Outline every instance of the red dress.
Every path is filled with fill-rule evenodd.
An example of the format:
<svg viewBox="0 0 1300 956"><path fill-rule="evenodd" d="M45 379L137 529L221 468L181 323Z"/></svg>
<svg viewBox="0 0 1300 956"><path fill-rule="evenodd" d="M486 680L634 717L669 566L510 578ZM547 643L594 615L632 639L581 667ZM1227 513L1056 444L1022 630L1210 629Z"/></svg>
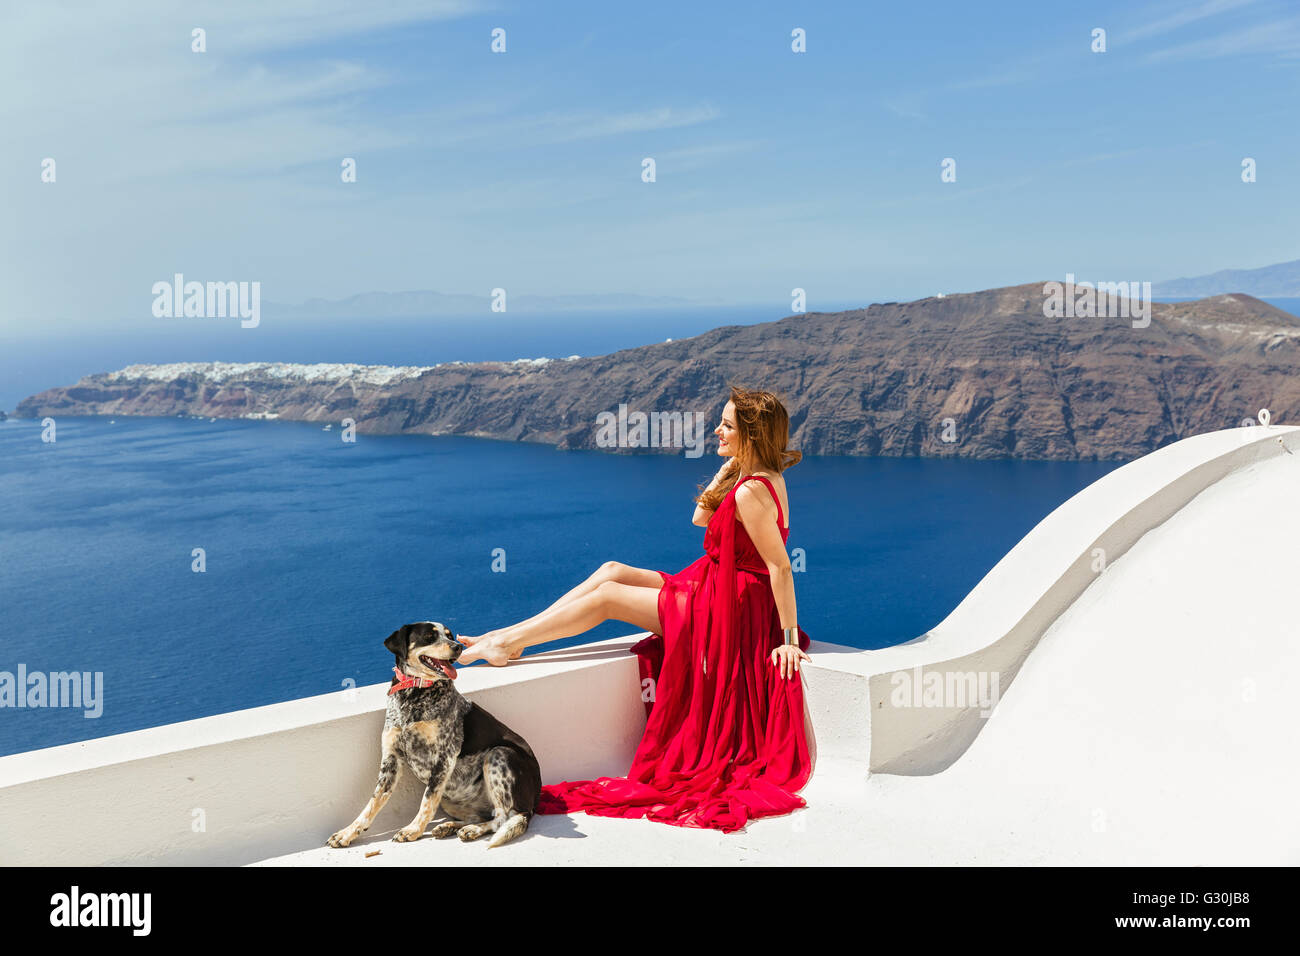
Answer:
<svg viewBox="0 0 1300 956"><path fill-rule="evenodd" d="M783 542L788 537L776 492L764 476L747 476L729 492L710 519L704 538L705 555L680 572L665 578L657 600L663 635L653 635L631 648L638 656L643 688L650 689L647 724L627 776L544 785L537 813L549 814L583 811L591 815L642 818L679 826L735 831L744 827L750 818L786 814L807 804L797 793L811 777L813 761L805 726L805 707L801 676L783 680L769 655L784 639L764 562L736 515L735 492L750 477L762 481L777 501L778 520ZM810 638L799 629L800 648L807 650Z"/></svg>

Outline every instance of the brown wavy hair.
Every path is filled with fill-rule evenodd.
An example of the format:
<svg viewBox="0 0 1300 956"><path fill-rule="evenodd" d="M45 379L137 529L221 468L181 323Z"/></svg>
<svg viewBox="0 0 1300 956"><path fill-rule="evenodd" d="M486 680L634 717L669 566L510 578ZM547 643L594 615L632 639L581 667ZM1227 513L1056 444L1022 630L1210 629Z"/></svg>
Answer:
<svg viewBox="0 0 1300 956"><path fill-rule="evenodd" d="M702 486L695 500L705 510L715 510L735 485L742 469L747 473L762 470L779 473L799 462L802 457L801 451L787 448L789 437L789 414L779 398L772 392L731 385L729 399L735 409L737 433L740 437L740 446L725 467L723 479L711 491Z"/></svg>

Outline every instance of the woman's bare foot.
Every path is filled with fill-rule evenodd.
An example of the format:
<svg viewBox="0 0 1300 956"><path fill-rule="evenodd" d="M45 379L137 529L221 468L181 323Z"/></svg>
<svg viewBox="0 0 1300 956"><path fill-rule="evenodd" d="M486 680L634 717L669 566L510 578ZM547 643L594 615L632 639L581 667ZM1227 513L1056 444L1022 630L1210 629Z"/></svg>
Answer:
<svg viewBox="0 0 1300 956"><path fill-rule="evenodd" d="M522 653L522 648L516 649L498 632L489 632L485 635L474 637L461 635L457 639L467 647L459 656L458 663L465 664L484 659L493 666L505 666L509 660L518 659Z"/></svg>

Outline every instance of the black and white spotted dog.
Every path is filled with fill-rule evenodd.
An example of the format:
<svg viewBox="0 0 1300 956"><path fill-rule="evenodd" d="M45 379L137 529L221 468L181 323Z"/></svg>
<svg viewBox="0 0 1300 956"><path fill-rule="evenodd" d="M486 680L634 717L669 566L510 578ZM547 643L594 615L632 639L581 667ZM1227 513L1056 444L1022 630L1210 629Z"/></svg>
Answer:
<svg viewBox="0 0 1300 956"><path fill-rule="evenodd" d="M329 847L346 847L365 831L390 797L399 772L399 756L425 785L423 800L415 819L392 838L399 842L416 841L441 808L449 818L432 829L431 835L439 839L456 832L462 841L474 840L486 832L496 832L488 847L496 847L524 833L536 809L541 787L540 765L526 741L473 702L467 701L454 686L456 671L452 664L464 649L450 629L432 621L405 625L386 639L384 645L396 655L396 667L388 699L378 783L371 799L352 824L329 837Z"/></svg>

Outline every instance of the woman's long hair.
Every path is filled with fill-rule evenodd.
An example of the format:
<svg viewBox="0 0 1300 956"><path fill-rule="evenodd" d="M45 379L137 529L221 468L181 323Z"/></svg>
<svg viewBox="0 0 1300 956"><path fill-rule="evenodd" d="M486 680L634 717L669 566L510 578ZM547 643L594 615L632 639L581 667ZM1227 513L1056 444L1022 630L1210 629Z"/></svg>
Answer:
<svg viewBox="0 0 1300 956"><path fill-rule="evenodd" d="M695 501L704 509L714 511L735 485L742 470L747 474L762 470L779 473L801 461L801 452L787 448L789 436L789 414L779 398L771 392L732 385L729 398L735 409L736 427L740 440L737 452L727 464L722 480L711 490L701 490Z"/></svg>

